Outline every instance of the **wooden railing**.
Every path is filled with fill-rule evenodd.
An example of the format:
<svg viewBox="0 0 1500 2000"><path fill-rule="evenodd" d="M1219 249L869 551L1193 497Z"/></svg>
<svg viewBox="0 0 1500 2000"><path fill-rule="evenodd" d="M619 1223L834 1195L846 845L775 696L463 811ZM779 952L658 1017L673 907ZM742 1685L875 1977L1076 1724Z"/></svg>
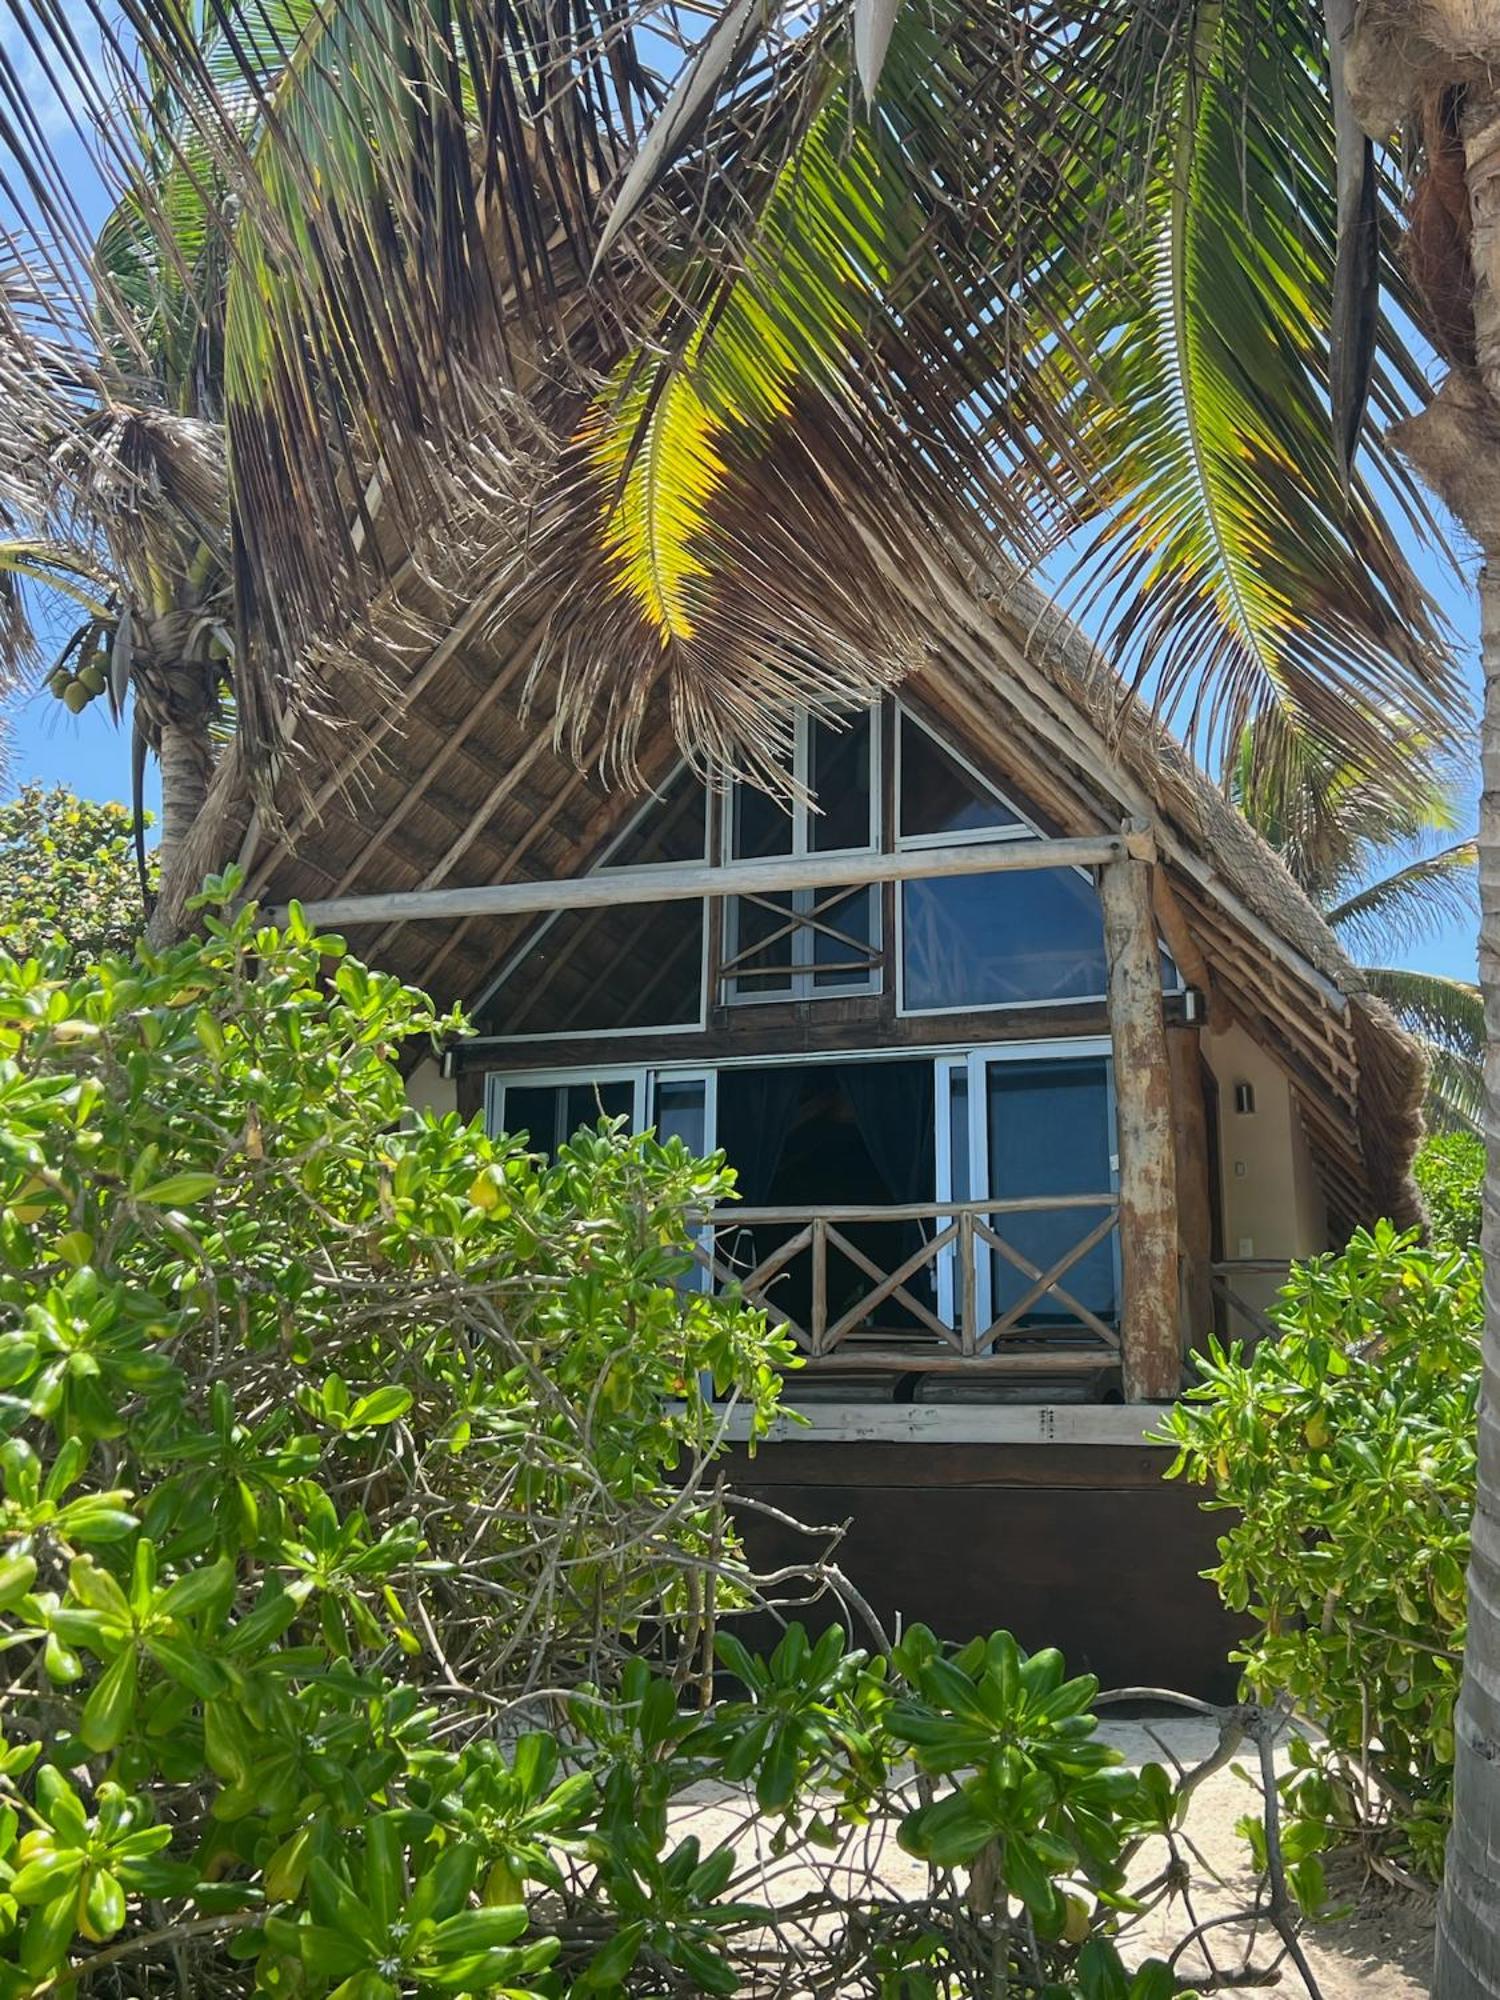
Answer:
<svg viewBox="0 0 1500 2000"><path fill-rule="evenodd" d="M717 1286L735 1288L788 1332L812 1365L822 1368L946 1372L1017 1370L1094 1372L1119 1361L1119 1330L1076 1297L1063 1281L1118 1225L1119 1197L1108 1193L992 1201L806 1208L732 1207L702 1216L696 1255ZM1008 1216L1073 1213L1079 1217L1079 1235L1046 1269L1039 1266L1003 1234ZM886 1270L849 1234L863 1224L918 1224L923 1241L908 1255ZM999 1312L986 1312L982 1259L998 1256L1028 1282ZM830 1258L869 1281L856 1297L830 1306ZM937 1312L939 1262L951 1254L952 1324ZM769 1228L788 1232L764 1254L736 1254L736 1248ZM797 1318L788 1310L794 1271L797 1292L808 1301ZM1041 1325L1030 1318L1044 1301L1058 1313ZM912 1285L926 1275L931 1297L921 1297Z"/></svg>
<svg viewBox="0 0 1500 2000"><path fill-rule="evenodd" d="M1273 1278L1278 1292L1291 1267L1286 1259L1237 1259L1217 1261L1210 1266L1210 1287L1215 1306L1216 1330L1254 1345L1263 1339L1276 1339L1280 1334L1263 1307L1247 1300L1243 1294L1244 1280L1252 1278Z"/></svg>

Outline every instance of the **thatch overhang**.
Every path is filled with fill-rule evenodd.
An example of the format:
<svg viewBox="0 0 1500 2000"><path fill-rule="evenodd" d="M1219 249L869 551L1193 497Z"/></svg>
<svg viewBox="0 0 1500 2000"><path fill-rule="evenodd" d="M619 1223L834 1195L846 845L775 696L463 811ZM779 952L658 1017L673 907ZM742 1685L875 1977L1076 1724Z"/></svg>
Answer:
<svg viewBox="0 0 1500 2000"><path fill-rule="evenodd" d="M1029 585L966 580L956 564L935 563L892 584L926 641L905 685L913 700L975 749L998 780L1037 806L1062 836L1115 833L1131 822L1152 832L1158 857L1158 922L1188 981L1206 990L1217 1017L1238 1019L1287 1071L1338 1232L1383 1214L1405 1224L1421 1215L1408 1167L1419 1134L1426 1061L1362 978L1283 865L1076 628ZM568 741L556 718L555 646L543 643L542 623L490 610L510 594L479 575L456 616L428 587L409 579L402 618L389 618L380 682L356 661L323 663L327 721L305 714L277 791L279 837L258 813L242 847L253 893L269 902L557 878L585 873L679 756L670 678L664 672L629 719L629 757L619 757L620 719L594 709L593 735ZM535 918L470 917L453 922L391 921L346 932L355 952L453 1004L474 1004Z"/></svg>

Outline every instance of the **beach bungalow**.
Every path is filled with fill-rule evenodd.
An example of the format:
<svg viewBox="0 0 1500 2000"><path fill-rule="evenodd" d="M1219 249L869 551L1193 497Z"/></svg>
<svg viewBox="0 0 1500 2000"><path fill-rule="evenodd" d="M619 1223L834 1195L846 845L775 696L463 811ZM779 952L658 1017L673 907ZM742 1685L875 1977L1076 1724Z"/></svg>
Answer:
<svg viewBox="0 0 1500 2000"><path fill-rule="evenodd" d="M1288 1260L1339 1245L1358 1223L1419 1215L1407 1168L1419 1131L1424 1064L1274 856L1074 629L1026 587L978 586L934 615L927 663L884 701L854 716L799 715L785 799L684 765L662 700L646 708L633 789L567 757L525 703L527 646L441 646L354 731L329 732L277 839L252 854L252 887L272 904L296 896L367 958L469 1008L477 1032L412 1077L412 1093L552 1146L602 1112L729 1155L742 1199L703 1220L699 1283L739 1286L784 1323L805 1358L786 1395L805 1419L737 1469L738 1484L789 1516L851 1524L843 1559L884 1613L962 1632L1003 1622L1115 1680L1213 1683L1226 1631L1199 1571L1214 1533L1146 1438L1210 1329L1257 1337ZM773 1550L791 1531L763 1519L751 1529Z"/></svg>

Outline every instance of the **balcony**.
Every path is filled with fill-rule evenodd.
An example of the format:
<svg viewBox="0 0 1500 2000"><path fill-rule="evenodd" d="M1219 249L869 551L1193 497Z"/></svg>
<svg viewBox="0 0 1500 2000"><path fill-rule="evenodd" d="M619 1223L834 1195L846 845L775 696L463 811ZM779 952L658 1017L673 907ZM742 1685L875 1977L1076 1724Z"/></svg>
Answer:
<svg viewBox="0 0 1500 2000"><path fill-rule="evenodd" d="M929 1202L871 1207L832 1205L813 1208L729 1207L702 1216L695 1255L716 1289L737 1291L789 1334L812 1372L830 1374L1097 1376L1121 1364L1116 1253L1121 1205L1115 1192L1002 1200ZM1044 1264L1014 1239L1045 1237ZM893 1255L890 1245L915 1239L915 1247Z"/></svg>

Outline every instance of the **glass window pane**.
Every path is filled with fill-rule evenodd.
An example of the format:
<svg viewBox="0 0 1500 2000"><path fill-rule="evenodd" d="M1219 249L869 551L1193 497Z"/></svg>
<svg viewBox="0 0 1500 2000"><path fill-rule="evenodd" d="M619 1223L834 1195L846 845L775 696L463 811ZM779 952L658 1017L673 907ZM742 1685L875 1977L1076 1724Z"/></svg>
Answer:
<svg viewBox="0 0 1500 2000"><path fill-rule="evenodd" d="M970 1172L968 1098L968 1076L965 1068L955 1066L949 1073L950 1179L953 1200L959 1202L971 1199Z"/></svg>
<svg viewBox="0 0 1500 2000"><path fill-rule="evenodd" d="M878 922L876 891L871 885L844 892L817 890L815 903L809 896L808 910L816 909L818 924L826 928L810 929L815 967L813 982L815 990L835 990L852 986L862 988L871 982L871 970L868 961Z"/></svg>
<svg viewBox="0 0 1500 2000"><path fill-rule="evenodd" d="M899 831L902 837L929 837L1021 825L1019 816L997 799L947 752L924 727L905 714L901 715Z"/></svg>
<svg viewBox="0 0 1500 2000"><path fill-rule="evenodd" d="M707 1085L703 1078L660 1079L656 1089L655 1125L658 1139L664 1142L674 1137L679 1138L694 1156L700 1158L707 1153Z"/></svg>
<svg viewBox="0 0 1500 2000"><path fill-rule="evenodd" d="M754 859L789 855L793 849L793 819L789 804L747 783L737 782L733 785L731 803L732 853L733 859Z"/></svg>
<svg viewBox="0 0 1500 2000"><path fill-rule="evenodd" d="M1093 882L1070 869L1047 869L992 875L909 881L903 887L904 1007L913 1011L1101 998L1107 990L1102 917Z"/></svg>
<svg viewBox="0 0 1500 2000"><path fill-rule="evenodd" d="M676 773L602 866L609 869L706 859L706 789L696 775L685 768Z"/></svg>
<svg viewBox="0 0 1500 2000"><path fill-rule="evenodd" d="M556 1142L557 1093L553 1086L523 1086L509 1085L504 1088L501 1109L502 1130L509 1136L517 1137L524 1132L535 1150L550 1154Z"/></svg>
<svg viewBox="0 0 1500 2000"><path fill-rule="evenodd" d="M867 711L840 728L816 720L811 725L809 783L818 811L809 813L809 842L814 853L867 848L872 845L871 738L871 714Z"/></svg>
<svg viewBox="0 0 1500 2000"><path fill-rule="evenodd" d="M989 1198L997 1200L1030 1198L1051 1194L1104 1194L1110 1192L1112 1151L1106 1062L1102 1057L1060 1061L1010 1061L987 1064ZM994 1231L1040 1271L1047 1271L1099 1222L1101 1210L1078 1208L997 1214L991 1218ZM1108 1235L1059 1279L1065 1290L1101 1319L1112 1321L1116 1312L1114 1239ZM1028 1290L1033 1280L997 1252L992 1252L992 1311L998 1318ZM1069 1307L1049 1293L1027 1308L1022 1325L1077 1321Z"/></svg>

